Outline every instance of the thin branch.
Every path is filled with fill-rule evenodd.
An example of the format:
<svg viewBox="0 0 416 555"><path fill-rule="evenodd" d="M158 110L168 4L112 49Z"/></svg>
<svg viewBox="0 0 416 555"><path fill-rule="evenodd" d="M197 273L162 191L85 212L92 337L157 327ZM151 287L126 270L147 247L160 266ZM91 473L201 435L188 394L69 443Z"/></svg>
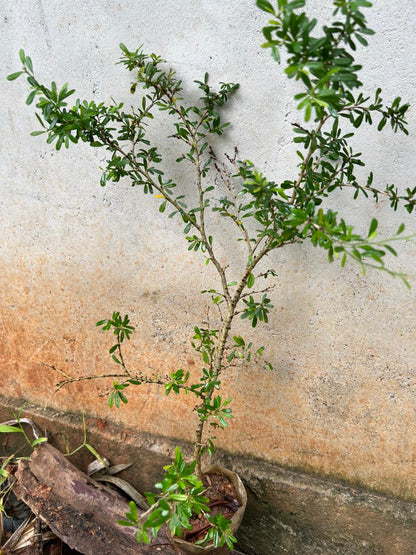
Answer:
<svg viewBox="0 0 416 555"><path fill-rule="evenodd" d="M170 100L178 116L182 121L188 132L192 136L193 140L192 145L195 151L195 164L199 204L199 217L200 219L199 226L195 225L199 232L202 240L211 260L219 275L222 284L223 292L228 305L231 301L231 297L226 277L225 268L221 265L216 256L207 235L205 225L205 210L204 195L202 185L202 173L200 155L198 144L199 139L196 137L197 133L195 128L193 128L177 105L176 99L171 95ZM204 115L200 117L200 123L205 116Z"/></svg>
<svg viewBox="0 0 416 555"><path fill-rule="evenodd" d="M239 209L236 194L232 182L232 176L225 164L219 160L214 151L210 148L210 154L215 162L215 168L221 179L227 188L231 196L234 213L230 215L231 219L235 223L242 234L247 246L249 254L251 254L251 242L247 231L241 220L242 220ZM228 160L235 168L238 173L239 169L236 163L237 148L235 148L235 153L233 158L227 155L225 155Z"/></svg>
<svg viewBox="0 0 416 555"><path fill-rule="evenodd" d="M306 157L303 161L301 170L296 183L295 183L290 201L291 204L293 204L295 200L298 188L304 177L306 170L307 166L312 155L316 149L313 144L313 141L311 141ZM327 120L330 116L328 115L321 118L317 127L313 133L318 134Z"/></svg>
<svg viewBox="0 0 416 555"><path fill-rule="evenodd" d="M56 391L59 391L63 387L71 383L83 381L107 379L108 378L125 378L127 383L132 380L147 384L164 386L173 381L170 377L166 375L159 378L158 377L152 378L145 376L141 373L137 374L132 374L125 369L125 373L114 373L91 375L86 376L86 375L75 377L69 375L61 369L43 362L42 365L55 371L63 375L65 379L56 384ZM189 387L182 384L178 384L175 382L178 388L189 391Z"/></svg>
<svg viewBox="0 0 416 555"><path fill-rule="evenodd" d="M117 334L117 350L118 352L121 365L125 371L126 374L131 378L132 378L132 376L129 371L125 364L122 352L121 346L120 331L118 331Z"/></svg>
<svg viewBox="0 0 416 555"><path fill-rule="evenodd" d="M269 292L269 291L273 290L276 286L276 284L271 284L273 285L268 286L263 289L259 290L250 291L246 293L241 294L240 300L241 299L251 296L249 295L256 295ZM239 314L241 312L236 312L236 314Z"/></svg>

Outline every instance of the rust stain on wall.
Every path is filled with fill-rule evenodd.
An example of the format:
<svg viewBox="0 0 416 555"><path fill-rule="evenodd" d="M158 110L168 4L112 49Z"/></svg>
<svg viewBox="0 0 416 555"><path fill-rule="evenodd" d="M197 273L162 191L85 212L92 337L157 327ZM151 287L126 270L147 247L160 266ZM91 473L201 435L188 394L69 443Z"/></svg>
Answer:
<svg viewBox="0 0 416 555"><path fill-rule="evenodd" d="M108 408L105 394L113 380L75 382L56 392L54 385L63 378L57 368L72 376L100 374L116 370L107 353L113 337L100 333L94 324L96 320L111 314L112 309L125 308L139 330L126 347L125 357L130 366L150 373L167 373L180 367L198 374L198 360L188 345L193 324L206 318L205 309L200 305L195 315L194 299L185 286L186 274L170 285L175 291L141 280L141 287L136 290L122 286L119 291L111 290L113 277L83 266L81 275L66 266L63 272L48 272L48 261L42 258L37 267L20 263L2 276L0 365L2 369L2 394L12 398L24 398L36 404L77 413L85 411L89 417L104 423L108 420L129 428L134 427L143 432L192 441L195 422L194 399L190 396L166 396L157 386L147 385L127 391L129 403L118 410ZM228 371L224 376L224 397L232 392L234 417L226 433L218 433L217 445L234 453L246 454L300 469L336 477L409 499L416 499L416 441L412 432L415 423L413 378L398 361L395 372L386 372L383 360L369 356L344 358L335 356L327 363L318 346L299 341L305 330L296 330L288 319L285 333L292 334L291 342L284 342L271 321L261 341L275 359L275 372L253 366ZM310 327L316 325L310 315Z"/></svg>

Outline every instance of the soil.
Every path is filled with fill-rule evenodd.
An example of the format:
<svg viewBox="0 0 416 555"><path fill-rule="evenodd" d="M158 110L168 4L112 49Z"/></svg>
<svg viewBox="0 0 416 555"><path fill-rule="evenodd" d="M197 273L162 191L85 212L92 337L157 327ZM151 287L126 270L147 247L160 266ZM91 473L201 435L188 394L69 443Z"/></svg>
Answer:
<svg viewBox="0 0 416 555"><path fill-rule="evenodd" d="M209 501L208 506L210 509L210 515L215 516L221 512L229 521L236 512L240 506L235 488L229 479L225 476L217 474L205 474L202 479L206 489L205 494ZM201 516L196 516L190 519L192 529L184 531L182 538L191 543L195 543L204 538L211 525L205 517Z"/></svg>

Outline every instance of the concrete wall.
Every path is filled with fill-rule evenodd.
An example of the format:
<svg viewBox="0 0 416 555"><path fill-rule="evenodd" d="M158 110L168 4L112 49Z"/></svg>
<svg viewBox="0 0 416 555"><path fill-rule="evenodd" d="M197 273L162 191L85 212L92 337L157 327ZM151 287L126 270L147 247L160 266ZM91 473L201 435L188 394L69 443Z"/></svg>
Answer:
<svg viewBox="0 0 416 555"><path fill-rule="evenodd" d="M282 70L259 45L265 17L250 0L212 0L70 1L4 1L0 24L1 77L0 81L2 133L0 143L1 244L0 335L1 393L12 399L22 398L39 405L95 415L148 433L187 440L192 439L192 400L180 398L165 399L162 391L146 386L131 393L128 407L111 411L102 397L103 383L79 383L55 393L54 386L61 376L46 365L52 365L72 375L99 373L111 370L106 353L112 339L99 334L93 324L116 310L129 313L138 330L126 356L134 366L169 371L179 367L194 370L198 361L189 346L193 325L203 322L207 311L197 292L213 284L214 277L201 258L188 253L180 225L159 214L155 202L124 182L101 190L98 176L106 153L81 146L60 153L28 133L37 128L32 107L25 107L26 85L4 81L6 75L19 69L19 47L32 57L38 78L71 83L81 98L109 101L111 96L129 103L129 75L117 64L119 42L159 53L175 68L185 83L185 93L192 94L192 82L208 71L213 81L238 81L242 87L226 114L233 126L217 150L230 152L238 144L242 157L250 158L274 180L289 178L296 163L289 124L298 118L291 99L296 86L284 78ZM416 499L415 440L415 294L387 276L371 273L363 277L357 267L328 265L324 255L305 245L286 250L272 261L279 275L271 298L277 310L256 337L277 369L273 373L254 366L229 376L225 390L233 396L235 417L228 432L218 437L218 445L230 452L338 478L409 499ZM368 49L359 53L368 92L382 84L386 100L400 94L412 103L416 86L416 50L409 38L415 34L416 8L413 0L379 0L367 16L377 33ZM415 114L413 107L409 114L411 137L396 136L387 128L381 135L372 129L364 130L358 145L380 185L393 182L401 186L414 186ZM347 192L339 198L341 213L360 229L366 229L373 214L382 219L381 234L394 233L401 221L414 230L414 216L391 213L386 202L353 201ZM415 274L416 247L404 244L395 267ZM326 0L310 0L310 6L324 20Z"/></svg>

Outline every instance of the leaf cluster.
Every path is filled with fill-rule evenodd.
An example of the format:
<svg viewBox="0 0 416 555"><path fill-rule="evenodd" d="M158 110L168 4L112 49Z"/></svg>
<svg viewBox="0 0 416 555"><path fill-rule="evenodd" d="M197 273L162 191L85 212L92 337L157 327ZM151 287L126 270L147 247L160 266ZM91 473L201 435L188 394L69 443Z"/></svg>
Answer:
<svg viewBox="0 0 416 555"><path fill-rule="evenodd" d="M184 461L183 455L178 447L175 450L175 457L173 463L164 467L165 472L162 480L155 485L159 493L147 493L146 496L150 506L149 510L140 516L134 502L130 502L130 510L126 515L126 519L120 520L120 525L137 527L136 534L139 542L150 543L151 534L154 538L162 526L167 523L171 532L175 536L181 537L184 529L192 529L190 520L193 516L208 515L210 510L207 504L209 500L204 494L204 487L202 482L195 474L195 461L189 464ZM227 544L232 550L235 540L230 531L230 522L221 515L220 517L209 517L212 527L203 539L198 542L199 545L206 545L212 543L215 547Z"/></svg>

